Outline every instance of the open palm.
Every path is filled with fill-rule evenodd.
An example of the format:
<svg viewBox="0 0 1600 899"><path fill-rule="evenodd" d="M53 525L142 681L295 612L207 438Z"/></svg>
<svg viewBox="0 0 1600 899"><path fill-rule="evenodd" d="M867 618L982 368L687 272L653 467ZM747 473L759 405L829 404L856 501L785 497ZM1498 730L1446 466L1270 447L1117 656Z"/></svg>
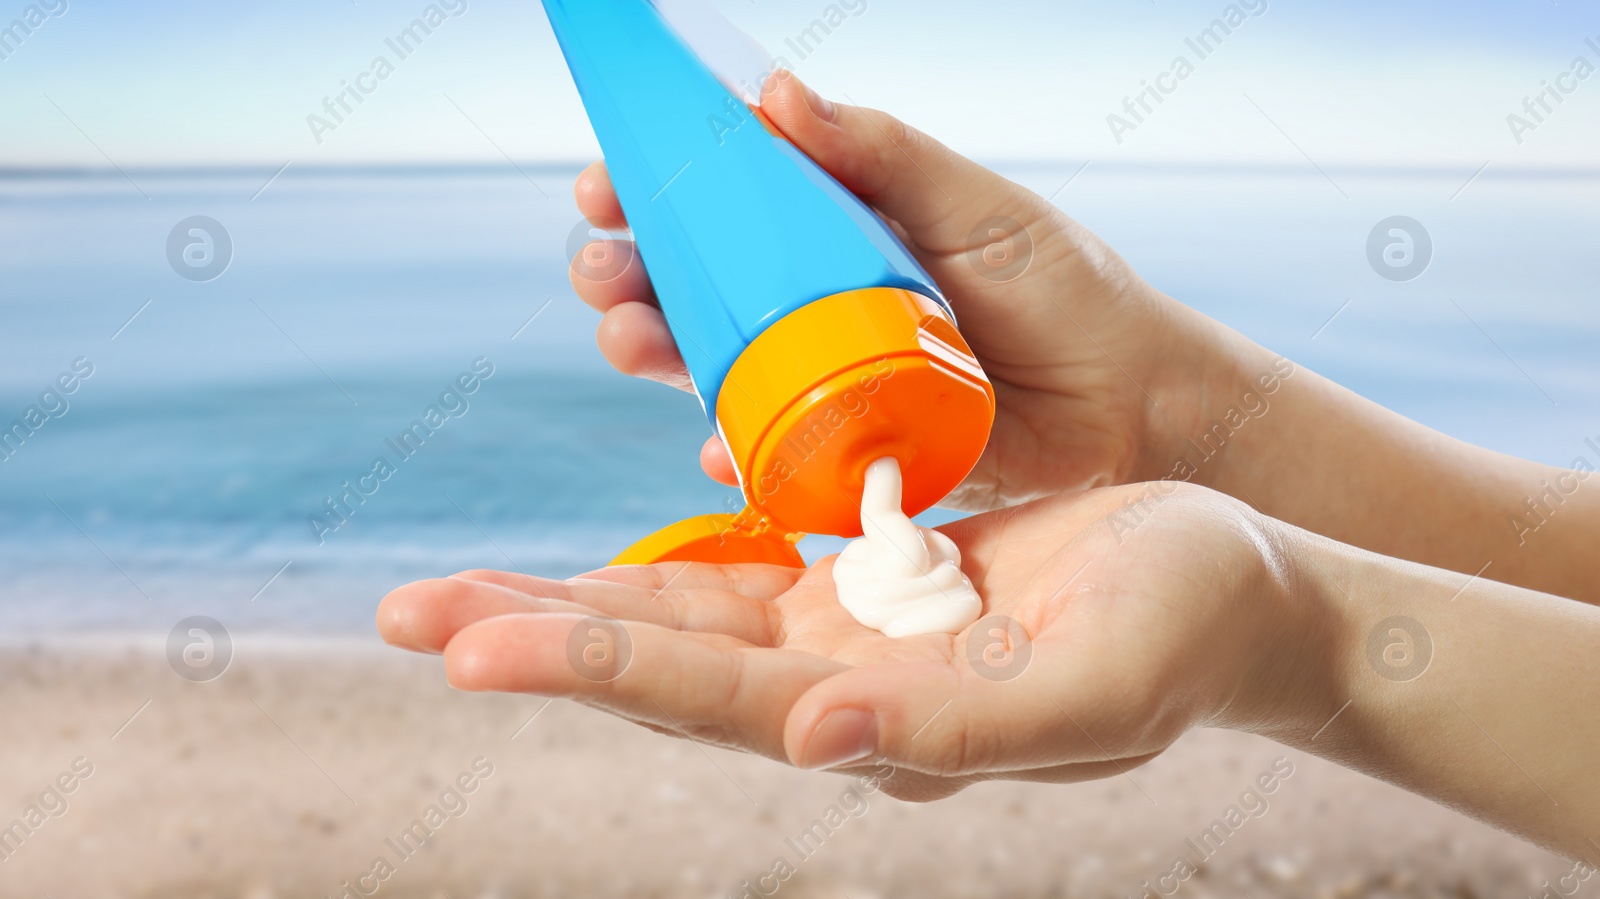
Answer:
<svg viewBox="0 0 1600 899"><path fill-rule="evenodd" d="M883 789L902 798L937 799L976 781L997 778L1065 782L1117 774L1156 755L1193 724L1239 712L1229 708L1273 624L1271 568L1262 557L1259 519L1241 505L1196 487L1161 493L1145 485L1064 496L959 522L943 528L964 553L964 568L985 600L985 617L960 634L891 639L856 623L836 600L829 558L803 572L766 565L663 564L606 569L566 581L480 570L404 586L384 599L378 618L385 640L405 648L445 654L449 682L462 689L512 691L573 698L654 729L806 766L867 770L886 759L898 769Z"/></svg>

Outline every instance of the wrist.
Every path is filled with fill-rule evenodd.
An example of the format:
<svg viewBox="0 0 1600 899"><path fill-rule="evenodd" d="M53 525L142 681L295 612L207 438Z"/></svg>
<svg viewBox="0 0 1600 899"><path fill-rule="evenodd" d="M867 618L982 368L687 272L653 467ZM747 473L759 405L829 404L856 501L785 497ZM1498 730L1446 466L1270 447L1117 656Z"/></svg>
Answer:
<svg viewBox="0 0 1600 899"><path fill-rule="evenodd" d="M1155 342L1154 350L1160 361L1150 370L1152 404L1147 408L1144 440L1135 480L1177 480L1217 489L1245 500L1238 472L1256 470L1247 460L1255 448L1271 442L1272 435L1264 421L1286 382L1296 376L1297 368L1292 362L1261 347L1241 335L1165 297L1169 307L1167 339Z"/></svg>
<svg viewBox="0 0 1600 899"><path fill-rule="evenodd" d="M1351 697L1352 674L1349 661L1359 655L1359 648L1352 640L1352 620L1360 615L1348 590L1355 562L1346 547L1269 518L1258 516L1265 539L1258 541L1266 575L1258 594L1243 606L1252 624L1256 651L1248 658L1238 690L1217 724L1234 729L1256 733L1289 745L1306 746Z"/></svg>

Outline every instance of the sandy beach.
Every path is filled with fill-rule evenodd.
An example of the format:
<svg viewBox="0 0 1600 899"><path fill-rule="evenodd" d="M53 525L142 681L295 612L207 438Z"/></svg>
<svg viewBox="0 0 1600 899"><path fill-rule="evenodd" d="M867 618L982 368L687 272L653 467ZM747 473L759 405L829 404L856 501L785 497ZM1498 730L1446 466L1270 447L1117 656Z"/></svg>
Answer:
<svg viewBox="0 0 1600 899"><path fill-rule="evenodd" d="M176 677L156 642L102 640L10 647L0 657L5 763L0 769L0 821L26 820L4 843L0 896L243 897L370 895L405 897L641 896L698 898L779 893L791 897L1136 897L1194 851L1195 841L1266 770L1293 768L1181 884L1183 896L1522 896L1573 869L1570 863L1380 783L1255 737L1212 731L1192 733L1168 754L1127 777L1074 786L986 784L931 806L901 803L838 776L802 773L756 758L661 737L575 704L532 697L458 694L444 685L437 659L410 656L353 638L242 642L223 677L200 685Z"/></svg>

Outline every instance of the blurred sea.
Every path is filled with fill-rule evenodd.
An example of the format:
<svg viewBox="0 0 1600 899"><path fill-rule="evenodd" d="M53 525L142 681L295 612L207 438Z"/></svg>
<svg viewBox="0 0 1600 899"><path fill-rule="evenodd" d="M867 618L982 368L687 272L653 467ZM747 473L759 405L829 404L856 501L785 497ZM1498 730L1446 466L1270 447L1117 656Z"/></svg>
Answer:
<svg viewBox="0 0 1600 899"><path fill-rule="evenodd" d="M92 632L165 632L184 615L211 614L236 631L369 633L375 601L400 582L481 565L563 577L597 566L638 536L678 517L738 507L735 494L700 475L695 453L710 429L693 397L611 373L592 346L596 315L573 298L565 275L568 239L579 220L569 196L576 167L288 170L269 183L272 171L0 174L0 425L18 417L79 356L95 366L69 404L0 466L0 634L18 636ZM1000 167L1096 230L1160 288L1306 365L1426 424L1505 452L1567 466L1600 436L1600 172L1456 171L1122 167L1079 162ZM1379 278L1366 259L1367 232L1388 215L1411 215L1430 231L1434 257L1423 276L1402 284ZM210 283L180 279L166 259L168 231L192 214L220 220L235 244L229 269ZM495 372L415 455L403 461L387 444L482 356ZM383 455L397 468L346 524L319 543L306 519ZM806 541L814 558L839 541Z"/></svg>

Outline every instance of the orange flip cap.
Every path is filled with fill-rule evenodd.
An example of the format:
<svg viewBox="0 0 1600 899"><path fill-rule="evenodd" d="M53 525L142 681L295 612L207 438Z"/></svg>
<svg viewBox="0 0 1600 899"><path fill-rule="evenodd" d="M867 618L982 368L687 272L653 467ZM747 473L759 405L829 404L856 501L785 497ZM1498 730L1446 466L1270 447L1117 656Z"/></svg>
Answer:
<svg viewBox="0 0 1600 899"><path fill-rule="evenodd" d="M804 566L794 543L807 532L852 537L861 535L859 503L867 465L889 455L899 461L904 483L902 508L910 516L928 509L954 489L980 459L992 427L995 405L993 387L942 306L919 293L897 288L868 288L836 294L808 304L767 327L736 360L720 392L715 413L720 432L735 462L748 508L738 515L704 515L674 524L628 548L612 564L631 564L661 561L758 562Z"/></svg>

